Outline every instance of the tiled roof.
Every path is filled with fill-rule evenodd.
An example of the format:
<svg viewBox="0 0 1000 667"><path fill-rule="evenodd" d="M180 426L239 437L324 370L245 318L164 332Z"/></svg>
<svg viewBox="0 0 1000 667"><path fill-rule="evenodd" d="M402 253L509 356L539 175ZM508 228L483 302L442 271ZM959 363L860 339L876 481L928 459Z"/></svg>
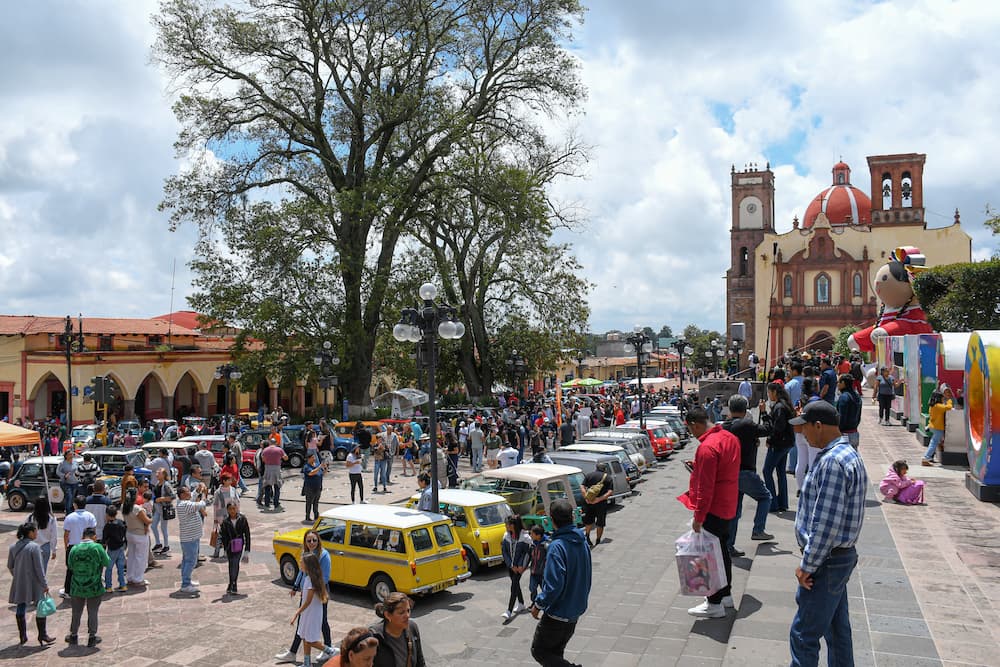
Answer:
<svg viewBox="0 0 1000 667"><path fill-rule="evenodd" d="M158 335L167 336L168 328L173 336L200 336L199 332L174 323L171 327L166 320L157 319L121 318L103 318L83 317L83 331L85 335ZM55 317L0 315L0 335L61 334L65 329L65 317ZM77 332L78 324L77 318L72 318L73 330Z"/></svg>
<svg viewBox="0 0 1000 667"><path fill-rule="evenodd" d="M200 314L194 311L188 310L183 310L154 317L155 320L172 321L174 326L180 326L192 330L199 330L215 326L219 326L219 323L209 321L204 328L199 321Z"/></svg>

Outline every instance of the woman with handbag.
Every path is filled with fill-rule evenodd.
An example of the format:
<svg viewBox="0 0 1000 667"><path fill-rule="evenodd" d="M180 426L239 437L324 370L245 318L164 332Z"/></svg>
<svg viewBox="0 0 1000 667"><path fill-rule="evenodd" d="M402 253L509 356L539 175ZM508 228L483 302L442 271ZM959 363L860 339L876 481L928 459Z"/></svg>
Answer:
<svg viewBox="0 0 1000 667"><path fill-rule="evenodd" d="M230 502L226 506L227 517L220 523L217 543L221 543L225 550L228 561L229 583L226 593L233 596L238 594L237 582L239 574L241 561L245 563L249 562L250 544L251 537L247 519L240 513L238 503Z"/></svg>
<svg viewBox="0 0 1000 667"><path fill-rule="evenodd" d="M220 525L228 515L227 506L231 503L235 504L238 510L240 506L240 496L237 488L233 486L235 479L229 472L223 472L220 477L220 486L215 492L212 503L213 513L213 527L210 542L214 548L213 559L220 558L220 552L223 546L219 537Z"/></svg>
<svg viewBox="0 0 1000 667"><path fill-rule="evenodd" d="M11 581L8 602L15 605L15 615L19 636L19 644L24 645L27 641L26 614L28 605L33 606L44 600L54 604L48 594L48 588L41 547L34 541L37 536L37 526L29 521L19 526L17 532L17 541L9 550L7 568L11 576ZM55 638L48 636L46 629L46 617L36 614L36 621L39 643L43 645L54 642Z"/></svg>
<svg viewBox="0 0 1000 667"><path fill-rule="evenodd" d="M158 468L156 474L158 483L153 487L154 497L154 510L152 520L152 529L156 543L152 549L153 553L169 554L169 534L167 522L175 518L176 514L176 509L173 504L176 495L168 479L168 470L163 468Z"/></svg>

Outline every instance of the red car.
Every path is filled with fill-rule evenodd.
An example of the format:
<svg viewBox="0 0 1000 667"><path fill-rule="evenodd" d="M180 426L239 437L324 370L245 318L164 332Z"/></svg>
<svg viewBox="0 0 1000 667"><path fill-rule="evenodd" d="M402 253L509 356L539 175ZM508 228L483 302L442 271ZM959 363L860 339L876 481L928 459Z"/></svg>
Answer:
<svg viewBox="0 0 1000 667"><path fill-rule="evenodd" d="M670 438L668 431L661 425L646 424L646 433L649 438L654 454L658 460L667 459L674 451L676 442ZM623 426L630 427L637 429L641 428L638 421L630 421Z"/></svg>

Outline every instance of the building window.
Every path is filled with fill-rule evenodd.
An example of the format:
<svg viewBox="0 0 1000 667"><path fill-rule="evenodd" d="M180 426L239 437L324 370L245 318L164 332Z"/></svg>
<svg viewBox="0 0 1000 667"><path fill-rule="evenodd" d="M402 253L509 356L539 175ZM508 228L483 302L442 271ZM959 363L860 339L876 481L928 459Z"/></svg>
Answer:
<svg viewBox="0 0 1000 667"><path fill-rule="evenodd" d="M113 350L113 336L109 335L100 335L98 341L98 351L104 352L108 352Z"/></svg>
<svg viewBox="0 0 1000 667"><path fill-rule="evenodd" d="M907 171L902 174L901 185L900 189L901 193L902 207L907 208L912 207L912 180L910 172Z"/></svg>
<svg viewBox="0 0 1000 667"><path fill-rule="evenodd" d="M830 303L830 278L825 274L821 274L816 278L815 286L816 304L827 305Z"/></svg>
<svg viewBox="0 0 1000 667"><path fill-rule="evenodd" d="M863 285L862 281L862 277L860 273L855 273L853 277L853 297L862 297L862 289Z"/></svg>
<svg viewBox="0 0 1000 667"><path fill-rule="evenodd" d="M740 249L739 270L740 277L748 275L748 269L749 255L747 246Z"/></svg>
<svg viewBox="0 0 1000 667"><path fill-rule="evenodd" d="M786 298L792 298L793 280L791 274L785 274L783 281L783 296Z"/></svg>
<svg viewBox="0 0 1000 667"><path fill-rule="evenodd" d="M845 183L845 177L843 173L838 173L837 176L837 184L840 185L844 185Z"/></svg>
<svg viewBox="0 0 1000 667"><path fill-rule="evenodd" d="M157 346L162 344L163 340L161 335L149 335L147 338L147 344L150 346Z"/></svg>
<svg viewBox="0 0 1000 667"><path fill-rule="evenodd" d="M882 176L882 206L883 210L890 210L892 207L892 181L890 173L884 173Z"/></svg>

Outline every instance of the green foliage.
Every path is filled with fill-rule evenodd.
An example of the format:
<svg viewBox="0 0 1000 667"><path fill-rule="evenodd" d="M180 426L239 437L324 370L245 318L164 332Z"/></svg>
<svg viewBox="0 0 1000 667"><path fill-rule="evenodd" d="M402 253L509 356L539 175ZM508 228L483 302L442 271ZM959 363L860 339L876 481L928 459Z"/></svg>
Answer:
<svg viewBox="0 0 1000 667"><path fill-rule="evenodd" d="M847 325L838 330L834 342L832 350L834 354L848 356L853 353L848 346L848 339L850 335L860 330L860 327L853 325Z"/></svg>
<svg viewBox="0 0 1000 667"><path fill-rule="evenodd" d="M935 267L919 274L914 281L914 289L927 315L929 322L937 332L965 332L984 329L989 330L1000 329L1000 291L996 288L1000 283L1000 258L982 262L961 263Z"/></svg>
<svg viewBox="0 0 1000 667"><path fill-rule="evenodd" d="M684 365L689 368L714 369L717 363L720 368L725 368L725 354L719 355L718 360L714 357L708 357L704 354L713 350L712 341L716 340L718 349L725 353L726 337L718 332L702 329L692 323L684 328L683 338L693 350L693 355L685 355Z"/></svg>
<svg viewBox="0 0 1000 667"><path fill-rule="evenodd" d="M673 333L671 327L667 325L663 325L660 330L656 337L659 338L673 338Z"/></svg>

